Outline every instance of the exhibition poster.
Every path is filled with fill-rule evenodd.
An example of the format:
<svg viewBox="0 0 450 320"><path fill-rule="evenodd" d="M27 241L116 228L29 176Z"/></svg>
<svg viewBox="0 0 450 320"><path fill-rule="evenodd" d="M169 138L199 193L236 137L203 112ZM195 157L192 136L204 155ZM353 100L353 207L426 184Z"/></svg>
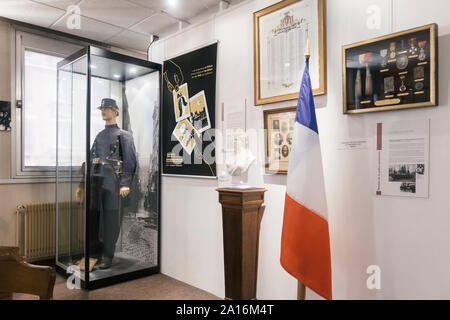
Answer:
<svg viewBox="0 0 450 320"><path fill-rule="evenodd" d="M429 194L429 139L430 120L407 120L391 122L377 123L376 150L376 161L377 167L376 178L376 195L402 196L413 197L428 198Z"/></svg>
<svg viewBox="0 0 450 320"><path fill-rule="evenodd" d="M164 61L163 66L163 96L162 127L163 175L176 175L210 177L216 177L215 146L215 108L216 74L217 42L210 45L180 56Z"/></svg>

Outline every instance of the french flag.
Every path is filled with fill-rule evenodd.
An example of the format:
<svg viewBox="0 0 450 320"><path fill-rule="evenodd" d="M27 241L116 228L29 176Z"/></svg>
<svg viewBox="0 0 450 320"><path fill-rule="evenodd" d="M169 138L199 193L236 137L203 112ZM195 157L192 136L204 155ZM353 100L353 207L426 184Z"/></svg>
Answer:
<svg viewBox="0 0 450 320"><path fill-rule="evenodd" d="M321 152L314 102L309 71L309 58L306 62L299 94L293 140L288 170L281 244L281 256L280 261L283 268L300 282L318 294L327 299L332 299L332 282L329 231Z"/></svg>

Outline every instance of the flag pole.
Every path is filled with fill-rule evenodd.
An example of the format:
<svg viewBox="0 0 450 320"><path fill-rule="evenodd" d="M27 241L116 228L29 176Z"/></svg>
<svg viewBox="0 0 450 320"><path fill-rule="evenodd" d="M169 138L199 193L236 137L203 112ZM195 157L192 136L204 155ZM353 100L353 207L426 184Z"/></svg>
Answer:
<svg viewBox="0 0 450 320"><path fill-rule="evenodd" d="M298 281L297 300L306 300L306 288L304 284L302 282ZM309 60L310 56L310 51L309 36L307 39L306 45L305 56L306 60Z"/></svg>
<svg viewBox="0 0 450 320"><path fill-rule="evenodd" d="M306 288L304 284L299 281L298 282L297 299L298 300L306 300Z"/></svg>
<svg viewBox="0 0 450 320"><path fill-rule="evenodd" d="M305 53L305 57L308 61L310 57L310 49L309 38L307 38Z"/></svg>

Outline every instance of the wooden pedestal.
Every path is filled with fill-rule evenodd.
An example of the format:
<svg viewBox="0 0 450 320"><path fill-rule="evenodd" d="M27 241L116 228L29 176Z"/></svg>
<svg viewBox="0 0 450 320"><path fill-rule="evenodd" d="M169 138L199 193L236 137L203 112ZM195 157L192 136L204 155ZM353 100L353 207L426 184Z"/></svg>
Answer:
<svg viewBox="0 0 450 320"><path fill-rule="evenodd" d="M264 193L267 189L252 189L248 190L232 189L216 189L219 193L219 201L222 205L223 232L224 246L225 284L225 295L226 299L239 300L247 300L256 299L258 256L259 238L260 224L263 212Z"/></svg>

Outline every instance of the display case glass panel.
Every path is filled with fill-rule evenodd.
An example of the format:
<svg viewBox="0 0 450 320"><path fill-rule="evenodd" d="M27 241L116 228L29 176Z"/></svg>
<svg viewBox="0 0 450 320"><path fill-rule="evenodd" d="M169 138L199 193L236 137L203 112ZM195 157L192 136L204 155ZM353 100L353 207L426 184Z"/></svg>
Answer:
<svg viewBox="0 0 450 320"><path fill-rule="evenodd" d="M432 24L349 45L343 46L343 75L344 113L350 114L433 106L438 105L437 65L438 61L437 52L437 24Z"/></svg>
<svg viewBox="0 0 450 320"><path fill-rule="evenodd" d="M63 272L75 274L87 289L152 273L159 272L160 158L159 110L160 106L160 83L161 65L92 47L87 47L58 64L58 127L57 150L57 265Z"/></svg>

